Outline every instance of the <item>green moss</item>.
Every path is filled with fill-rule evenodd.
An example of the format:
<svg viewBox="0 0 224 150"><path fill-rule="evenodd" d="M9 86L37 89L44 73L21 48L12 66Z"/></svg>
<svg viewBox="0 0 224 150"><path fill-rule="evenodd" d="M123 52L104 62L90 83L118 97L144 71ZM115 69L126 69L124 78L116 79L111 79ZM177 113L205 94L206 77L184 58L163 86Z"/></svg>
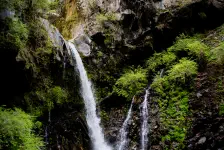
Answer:
<svg viewBox="0 0 224 150"><path fill-rule="evenodd" d="M224 64L224 42L221 42L220 45L212 50L212 60L217 63L220 64Z"/></svg>
<svg viewBox="0 0 224 150"><path fill-rule="evenodd" d="M187 79L192 79L192 77L194 77L197 73L197 64L193 61L188 60L185 58L184 58L180 60L178 64L174 65L168 72L169 73L168 76L168 80L175 81L179 80L177 81L184 83L185 83Z"/></svg>
<svg viewBox="0 0 224 150"><path fill-rule="evenodd" d="M161 68L162 67L170 67L170 65L174 63L177 58L175 54L170 52L164 52L160 53L155 53L152 58L151 56L147 61L146 66L147 64L147 69L150 71L154 72Z"/></svg>
<svg viewBox="0 0 224 150"><path fill-rule="evenodd" d="M105 112L107 111L101 110L100 112L100 116L103 120L103 121L107 122L105 121L109 121L109 117L107 113Z"/></svg>
<svg viewBox="0 0 224 150"><path fill-rule="evenodd" d="M193 56L197 58L200 58L202 54L206 56L207 58L209 55L209 47L207 46L203 43L197 39L193 38L188 38L182 35L182 36L179 37L174 45L169 48L168 49L169 52L172 52L178 55L178 57L181 53L186 52L189 56Z"/></svg>
<svg viewBox="0 0 224 150"><path fill-rule="evenodd" d="M124 97L128 99L128 100L132 100L131 99L135 94L139 94L143 89L147 87L147 83L148 83L146 76L146 71L140 68L139 69L131 70L126 71L116 82L115 86L113 87L113 91L119 95Z"/></svg>
<svg viewBox="0 0 224 150"><path fill-rule="evenodd" d="M189 114L188 105L188 98L189 92L188 92L182 88L172 82L167 81L167 77L164 78L153 82L152 86L153 90L154 88L160 96L157 100L159 105L160 111L160 115L161 127L163 128L162 141L170 144L165 144L168 149L180 149L184 148L184 140L186 136L188 127L189 127L187 120L186 122L186 118ZM176 143L176 148L173 148L171 144Z"/></svg>
<svg viewBox="0 0 224 150"><path fill-rule="evenodd" d="M106 21L116 21L117 19L117 17L115 13L111 13L107 12L109 13L103 13L105 14L101 13L96 16L96 21L100 23L102 23Z"/></svg>
<svg viewBox="0 0 224 150"><path fill-rule="evenodd" d="M148 60L147 64L149 69L155 71L157 67L162 65L168 69L167 73L162 77L159 75L157 75L151 85L152 89L154 89L158 95L157 100L159 106L160 112L160 119L163 132L161 140L164 142L164 149L182 149L185 147L184 142L187 132L189 126L189 122L186 121L186 118L189 114L188 106L189 92L192 87L187 86L185 85L189 85L197 73L197 63L186 58L181 58L177 64L176 61L177 58L174 53L168 52L169 53L165 52L157 54Z"/></svg>
<svg viewBox="0 0 224 150"><path fill-rule="evenodd" d="M76 26L82 21L82 17L81 19L80 14L78 11L76 7L76 5L71 5L71 3L69 3L65 5L63 10L64 14L59 19L54 22L54 25L58 28L60 32L66 40L67 40L71 39L73 35L71 34Z"/></svg>

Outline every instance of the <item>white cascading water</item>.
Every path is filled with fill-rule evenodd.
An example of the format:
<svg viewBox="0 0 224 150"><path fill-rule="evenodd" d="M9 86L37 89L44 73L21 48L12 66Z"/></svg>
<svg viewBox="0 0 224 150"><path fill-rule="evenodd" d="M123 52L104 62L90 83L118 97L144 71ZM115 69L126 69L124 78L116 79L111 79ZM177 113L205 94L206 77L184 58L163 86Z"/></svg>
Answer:
<svg viewBox="0 0 224 150"><path fill-rule="evenodd" d="M81 93L84 100L86 111L86 116L87 124L89 129L89 133L93 144L93 149L96 150L111 150L111 147L107 145L107 144L104 139L104 135L103 134L102 129L100 126L100 118L97 117L96 110L96 105L95 100L92 89L91 88L91 83L88 79L86 71L83 64L80 56L73 43L69 42L68 43L72 52L73 59L75 59L77 68L79 72L79 76L81 81Z"/></svg>
<svg viewBox="0 0 224 150"><path fill-rule="evenodd" d="M141 150L147 150L148 144L148 140L149 126L148 121L149 117L148 108L148 102L149 90L151 89L147 89L145 92L143 104L142 102L141 106L141 110L140 108L141 112L140 111L141 115L141 121L142 119L141 126Z"/></svg>
<svg viewBox="0 0 224 150"><path fill-rule="evenodd" d="M134 101L134 97L133 97L130 108L129 108L127 116L124 122L120 131L120 140L117 146L117 149L120 150L125 150L129 149L127 148L128 144L128 137L127 139L128 130L127 132L128 128L129 120L131 119L132 113L132 106Z"/></svg>

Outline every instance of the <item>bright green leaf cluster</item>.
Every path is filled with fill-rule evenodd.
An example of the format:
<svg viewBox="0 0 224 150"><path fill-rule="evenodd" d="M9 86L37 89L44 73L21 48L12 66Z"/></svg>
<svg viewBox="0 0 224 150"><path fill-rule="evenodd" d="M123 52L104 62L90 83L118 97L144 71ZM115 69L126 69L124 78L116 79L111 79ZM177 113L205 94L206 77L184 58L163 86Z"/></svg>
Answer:
<svg viewBox="0 0 224 150"><path fill-rule="evenodd" d="M202 58L200 57L204 56L208 57L209 55L209 47L197 39L195 38L185 38L179 37L181 38L178 38L175 44L169 48L168 47L168 52L172 52L176 54L178 55L176 56L181 56L182 58L182 53L183 55L185 51L188 54L185 56L192 56L198 58Z"/></svg>
<svg viewBox="0 0 224 150"><path fill-rule="evenodd" d="M0 149L7 149L26 150L38 150L44 147L44 143L41 138L33 133L33 129L35 125L34 121L32 117L21 110L16 108L15 110L11 110L2 108L0 106Z"/></svg>
<svg viewBox="0 0 224 150"><path fill-rule="evenodd" d="M171 80L175 81L177 80L183 83L185 83L185 82L187 79L192 77L197 74L197 63L196 63L193 61L188 60L185 58L184 58L180 60L178 64L174 65L168 72L168 79Z"/></svg>
<svg viewBox="0 0 224 150"><path fill-rule="evenodd" d="M173 148L173 141L177 147L173 149L184 149L184 141L187 131L188 124L185 119L189 113L188 109L188 105L189 89L185 89L185 84L189 84L192 78L196 75L198 70L197 65L194 61L189 60L183 57L177 64L171 65L169 70L167 71L167 75L160 77L158 74L155 78L151 86L157 93L159 95L157 100L160 110L160 119L165 132L162 137L162 141L170 144L164 146L169 149Z"/></svg>
<svg viewBox="0 0 224 150"><path fill-rule="evenodd" d="M224 115L224 104L221 104L219 107L219 113L220 115Z"/></svg>
<svg viewBox="0 0 224 150"><path fill-rule="evenodd" d="M134 70L129 70L122 75L116 82L115 87L114 85L113 91L119 95L131 100L131 96L132 97L136 94L140 93L146 87L148 82L147 80L146 71L142 69L138 69Z"/></svg>
<svg viewBox="0 0 224 150"><path fill-rule="evenodd" d="M146 64L147 65L147 69L153 72L155 72L157 69L165 67L168 67L177 59L175 54L170 52L163 52L161 53L155 53L152 57L151 56L148 60Z"/></svg>

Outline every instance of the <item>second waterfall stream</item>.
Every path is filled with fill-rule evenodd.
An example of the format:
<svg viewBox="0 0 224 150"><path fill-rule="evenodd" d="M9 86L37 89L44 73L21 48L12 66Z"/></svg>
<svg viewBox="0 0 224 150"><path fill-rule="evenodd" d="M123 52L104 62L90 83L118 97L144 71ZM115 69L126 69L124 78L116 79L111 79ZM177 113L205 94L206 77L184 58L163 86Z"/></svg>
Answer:
<svg viewBox="0 0 224 150"><path fill-rule="evenodd" d="M113 149L109 146L107 144L104 138L103 131L102 133L102 129L100 126L100 117L99 119L96 113L96 104L93 92L91 87L91 83L88 79L86 71L82 62L82 60L80 56L73 43L69 42L68 42L70 49L71 49L73 58L76 62L76 66L78 70L80 79L81 81L81 93L85 104L86 114L87 125L88 125L90 135L93 145L93 149L96 150L111 150Z"/></svg>
<svg viewBox="0 0 224 150"><path fill-rule="evenodd" d="M141 144L140 148L141 146L141 150L147 150L148 146L148 140L149 126L148 121L149 117L148 108L148 97L150 93L149 92L150 88L145 91L144 100L142 104L141 105L141 109L140 107L141 113L140 111L141 115L141 143L139 144Z"/></svg>
<svg viewBox="0 0 224 150"><path fill-rule="evenodd" d="M132 112L132 108L134 100L134 97L133 97L130 108L129 108L127 116L124 122L120 131L120 137L119 137L120 139L118 144L117 147L118 150L127 150L128 142L129 142L128 140L128 136L127 138L128 134L128 127L130 120L131 122Z"/></svg>

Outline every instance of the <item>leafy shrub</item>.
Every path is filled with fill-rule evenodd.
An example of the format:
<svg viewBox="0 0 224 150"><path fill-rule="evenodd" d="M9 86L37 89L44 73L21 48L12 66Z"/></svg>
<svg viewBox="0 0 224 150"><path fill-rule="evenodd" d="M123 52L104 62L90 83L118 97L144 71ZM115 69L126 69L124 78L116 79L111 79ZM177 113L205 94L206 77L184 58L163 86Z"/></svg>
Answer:
<svg viewBox="0 0 224 150"><path fill-rule="evenodd" d="M177 59L175 54L170 52L163 52L161 53L156 53L152 56L154 57L151 57L147 60L146 65L147 65L147 69L154 72L156 71L156 69L163 67L161 66L166 67L168 67Z"/></svg>
<svg viewBox="0 0 224 150"><path fill-rule="evenodd" d="M127 71L117 80L113 89L113 91L119 95L124 97L130 100L131 100L131 96L132 97L136 94L140 93L147 85L146 71L142 69L136 69L134 70L129 70Z"/></svg>
<svg viewBox="0 0 224 150"><path fill-rule="evenodd" d="M49 8L52 10L55 10L59 8L60 2L59 0L53 0L55 1L51 1L49 4Z"/></svg>
<svg viewBox="0 0 224 150"><path fill-rule="evenodd" d="M168 74L162 77L161 78L158 74L155 78L151 86L156 92L159 95L157 100L160 110L160 116L161 122L165 132L162 137L162 141L166 143L165 147L169 149L184 149L184 141L187 131L188 123L185 119L189 113L188 108L188 101L189 93L187 88L186 90L184 85L190 83L192 78L197 72L197 64L193 61L185 59L187 58L182 58L179 63L175 64L168 70ZM176 143L176 148L172 148L174 143Z"/></svg>
<svg viewBox="0 0 224 150"><path fill-rule="evenodd" d="M223 41L220 45L212 50L212 59L216 61L214 62L217 62L219 64L223 64L224 62L224 43Z"/></svg>
<svg viewBox="0 0 224 150"><path fill-rule="evenodd" d="M197 74L197 64L193 61L188 60L185 58L184 58L180 60L178 64L174 65L168 72L169 73L168 76L169 80L177 80L183 83L185 83L186 80L192 78L193 76Z"/></svg>
<svg viewBox="0 0 224 150"><path fill-rule="evenodd" d="M47 0L31 0L33 1L27 0L1 0L0 5L0 10L9 10L17 12L14 14L17 16L22 15L27 18L32 18L37 16L37 14L41 14L49 9L49 1Z"/></svg>
<svg viewBox="0 0 224 150"><path fill-rule="evenodd" d="M160 117L162 128L163 128L165 132L163 132L162 137L162 141L166 143L165 145L168 149L172 149L172 144L176 142L176 148L173 149L183 149L184 145L184 141L187 131L188 124L187 123L185 119L189 113L188 108L188 97L189 93L185 90L182 88L177 86L174 82L170 81L169 81L167 76L161 78L158 76L154 81L151 86L157 93L159 95L157 100L160 110Z"/></svg>
<svg viewBox="0 0 224 150"><path fill-rule="evenodd" d="M24 49L26 46L26 45L28 38L28 33L29 33L27 25L26 25L20 21L16 18L12 19L7 19L5 22L5 28L8 28L8 30L5 30L1 32L0 39L0 45L1 49L10 49L14 50L18 52L20 49Z"/></svg>
<svg viewBox="0 0 224 150"><path fill-rule="evenodd" d="M21 10L20 11L26 8L27 6L27 1L21 0L9 0L11 1L7 0L1 0L0 3L0 10L6 10L4 9L15 10L19 10L17 11Z"/></svg>
<svg viewBox="0 0 224 150"><path fill-rule="evenodd" d="M22 49L21 48L17 56L17 61L24 61L26 65L26 69L31 69L33 73L34 76L37 76L41 69L48 69L47 66L52 62L53 46L51 41L50 40L46 30L44 28L41 24L40 21L36 21L34 22L29 24L29 29L28 40L27 42L28 48Z"/></svg>
<svg viewBox="0 0 224 150"><path fill-rule="evenodd" d="M56 105L60 105L66 102L68 102L68 95L67 91L66 91L59 86L56 86L52 87L48 87L48 88L44 90L44 89L33 91L29 93L25 94L25 96L24 97L28 106L28 110L33 114L37 116L39 116L44 112L42 111L51 110ZM44 105L39 105L41 103Z"/></svg>
<svg viewBox="0 0 224 150"><path fill-rule="evenodd" d="M21 110L16 108L15 110L5 109L0 107L0 149L8 149L27 150L38 150L42 148L43 148L44 144L41 137L38 136L34 134L33 129L35 125L34 121L32 117Z"/></svg>
<svg viewBox="0 0 224 150"><path fill-rule="evenodd" d="M185 38L181 37L179 38L178 38L175 44L169 48L168 47L168 52L172 52L178 55L179 56L181 56L181 53L186 52L187 54L188 55L193 56L197 58L203 57L202 56L202 55L208 57L209 55L209 50L208 46L203 43L197 39L193 38Z"/></svg>

